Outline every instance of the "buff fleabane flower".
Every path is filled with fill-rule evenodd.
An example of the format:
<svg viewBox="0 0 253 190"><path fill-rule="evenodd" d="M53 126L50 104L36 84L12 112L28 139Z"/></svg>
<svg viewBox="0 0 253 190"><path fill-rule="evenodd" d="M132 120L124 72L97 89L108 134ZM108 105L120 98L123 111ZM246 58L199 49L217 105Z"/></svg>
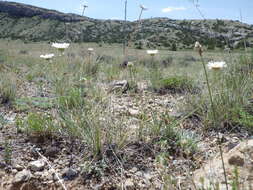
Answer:
<svg viewBox="0 0 253 190"><path fill-rule="evenodd" d="M203 53L203 49L201 44L197 41L196 40L194 47L194 49L198 51L198 52L201 57Z"/></svg>
<svg viewBox="0 0 253 190"><path fill-rule="evenodd" d="M89 48L87 49L89 52L93 52L95 50L93 48Z"/></svg>
<svg viewBox="0 0 253 190"><path fill-rule="evenodd" d="M211 70L219 70L227 67L227 66L226 62L222 61L218 61L218 62L211 61L210 63L209 61L207 67Z"/></svg>
<svg viewBox="0 0 253 190"><path fill-rule="evenodd" d="M71 45L68 43L53 43L52 46L53 47L58 49L59 51L63 51L69 47Z"/></svg>
<svg viewBox="0 0 253 190"><path fill-rule="evenodd" d="M127 62L127 67L131 68L135 65L134 64L133 62Z"/></svg>
<svg viewBox="0 0 253 190"><path fill-rule="evenodd" d="M196 40L194 47L197 48L202 48L202 45L197 41Z"/></svg>
<svg viewBox="0 0 253 190"><path fill-rule="evenodd" d="M157 50L147 50L147 54L152 56L156 56L154 55L158 54L159 51Z"/></svg>
<svg viewBox="0 0 253 190"><path fill-rule="evenodd" d="M87 78L83 77L78 80L81 82L86 82L87 80Z"/></svg>
<svg viewBox="0 0 253 190"><path fill-rule="evenodd" d="M56 55L52 54L46 54L44 55L40 55L40 58L47 60L50 60Z"/></svg>

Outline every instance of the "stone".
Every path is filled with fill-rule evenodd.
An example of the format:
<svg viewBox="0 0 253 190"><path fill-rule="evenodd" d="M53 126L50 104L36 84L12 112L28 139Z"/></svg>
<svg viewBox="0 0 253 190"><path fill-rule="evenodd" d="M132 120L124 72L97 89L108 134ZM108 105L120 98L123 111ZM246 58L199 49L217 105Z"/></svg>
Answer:
<svg viewBox="0 0 253 190"><path fill-rule="evenodd" d="M75 170L71 168L66 168L63 170L62 177L67 180L72 180L78 176L78 172Z"/></svg>
<svg viewBox="0 0 253 190"><path fill-rule="evenodd" d="M179 118L183 117L185 113L177 111L173 111L169 113L169 116L175 118Z"/></svg>
<svg viewBox="0 0 253 190"><path fill-rule="evenodd" d="M152 179L152 175L149 173L144 173L144 178L148 179L146 180L151 180Z"/></svg>
<svg viewBox="0 0 253 190"><path fill-rule="evenodd" d="M24 169L21 165L17 164L14 164L13 168L19 171L22 171Z"/></svg>
<svg viewBox="0 0 253 190"><path fill-rule="evenodd" d="M233 165L243 167L244 163L244 158L243 160L242 156L238 155L234 155L232 156L228 159L228 163L231 165Z"/></svg>
<svg viewBox="0 0 253 190"><path fill-rule="evenodd" d="M13 183L18 183L25 182L31 179L32 175L30 171L25 169L21 171L16 174L13 180Z"/></svg>
<svg viewBox="0 0 253 190"><path fill-rule="evenodd" d="M40 172L38 171L34 173L34 176L40 177L43 176L43 172Z"/></svg>
<svg viewBox="0 0 253 190"><path fill-rule="evenodd" d="M139 170L135 167L134 167L130 170L131 173L135 173Z"/></svg>
<svg viewBox="0 0 253 190"><path fill-rule="evenodd" d="M45 161L43 160L35 160L37 161L33 161L29 163L29 168L33 171L42 171L44 169L45 165Z"/></svg>
<svg viewBox="0 0 253 190"><path fill-rule="evenodd" d="M139 110L135 109L131 109L131 107L128 111L131 116L135 116L135 117L139 115Z"/></svg>
<svg viewBox="0 0 253 190"><path fill-rule="evenodd" d="M0 171L0 179L4 177L6 174L4 171Z"/></svg>
<svg viewBox="0 0 253 190"><path fill-rule="evenodd" d="M59 152L60 151L59 148L55 147L50 147L50 146L46 149L45 154L45 156L50 157L55 157Z"/></svg>
<svg viewBox="0 0 253 190"><path fill-rule="evenodd" d="M124 182L125 188L133 188L134 187L134 183L133 183L132 179L128 178L130 179L126 179L125 184Z"/></svg>
<svg viewBox="0 0 253 190"><path fill-rule="evenodd" d="M16 174L18 171L19 170L13 169L11 171L12 174Z"/></svg>
<svg viewBox="0 0 253 190"><path fill-rule="evenodd" d="M110 89L111 93L113 91L117 91L126 92L129 88L129 84L127 80L123 80L119 81L114 81L111 85L111 91Z"/></svg>
<svg viewBox="0 0 253 190"><path fill-rule="evenodd" d="M142 177L143 173L140 171L139 171L134 174L137 176Z"/></svg>
<svg viewBox="0 0 253 190"><path fill-rule="evenodd" d="M252 183L251 179L252 173L252 163L250 163L250 160L253 160L253 155L250 154L252 151L253 140L246 140L243 142L241 142L236 146L227 152L223 151L224 163L228 180L232 179L234 175L234 171L236 166L238 171L238 180L243 182L243 186L247 187ZM226 189L224 182L225 181L224 177L223 166L219 153L214 158L209 160L199 169L194 172L193 177L195 184L198 188L203 188L208 189L210 186L210 184L219 184L221 190ZM201 183L201 179L205 179L204 183L205 184ZM228 181L229 183L232 181Z"/></svg>

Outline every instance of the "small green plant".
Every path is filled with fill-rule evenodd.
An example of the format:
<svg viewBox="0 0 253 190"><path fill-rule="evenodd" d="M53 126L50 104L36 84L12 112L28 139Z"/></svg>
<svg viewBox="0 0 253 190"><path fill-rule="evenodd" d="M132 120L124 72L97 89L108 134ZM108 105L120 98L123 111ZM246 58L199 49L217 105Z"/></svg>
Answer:
<svg viewBox="0 0 253 190"><path fill-rule="evenodd" d="M4 104L13 102L15 99L17 91L16 88L16 81L13 75L9 74L0 73L0 104Z"/></svg>
<svg viewBox="0 0 253 190"><path fill-rule="evenodd" d="M58 99L58 106L63 108L67 108L70 109L83 106L85 103L85 94L84 89L80 88L71 88L67 93L65 96L60 96Z"/></svg>
<svg viewBox="0 0 253 190"><path fill-rule="evenodd" d="M182 130L181 134L180 132L180 137L179 144L182 149L188 156L192 155L197 152L198 148L197 149L197 145L199 138L195 134L190 132L191 131Z"/></svg>
<svg viewBox="0 0 253 190"><path fill-rule="evenodd" d="M52 137L57 131L55 124L53 120L52 116L42 113L29 113L27 117L23 122L20 122L17 124L22 125L18 127L23 129L28 135L29 136L33 137L37 137L42 140L43 140L48 137Z"/></svg>
<svg viewBox="0 0 253 190"><path fill-rule="evenodd" d="M166 92L175 93L180 93L189 92L193 92L196 88L192 79L186 77L180 76L173 76L175 77L170 77L163 79L162 78L159 82L159 88L154 90L158 91L160 93L168 93Z"/></svg>
<svg viewBox="0 0 253 190"><path fill-rule="evenodd" d="M173 43L171 46L171 51L177 51L177 48L176 43Z"/></svg>
<svg viewBox="0 0 253 190"><path fill-rule="evenodd" d="M3 115L1 113L0 116L0 130L7 122Z"/></svg>
<svg viewBox="0 0 253 190"><path fill-rule="evenodd" d="M246 111L242 110L239 111L239 116L235 117L235 122L236 122L240 125L245 128L250 132L253 132L253 115Z"/></svg>
<svg viewBox="0 0 253 190"><path fill-rule="evenodd" d="M239 168L235 167L233 173L234 174L233 179L231 186L232 186L232 190L240 190L240 189L239 174L238 169Z"/></svg>
<svg viewBox="0 0 253 190"><path fill-rule="evenodd" d="M101 61L99 60L101 59L95 59L90 53L87 61L86 59L82 65L81 70L82 74L88 77L94 76L93 77L97 75L99 71Z"/></svg>
<svg viewBox="0 0 253 190"><path fill-rule="evenodd" d="M4 160L6 165L10 165L12 160L12 149L13 151L11 143L9 140L5 139L4 146Z"/></svg>

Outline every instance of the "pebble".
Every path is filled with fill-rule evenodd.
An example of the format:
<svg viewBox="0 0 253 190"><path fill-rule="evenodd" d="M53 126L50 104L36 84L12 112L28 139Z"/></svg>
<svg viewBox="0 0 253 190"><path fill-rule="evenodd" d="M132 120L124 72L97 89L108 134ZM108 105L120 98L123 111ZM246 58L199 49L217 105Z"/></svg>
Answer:
<svg viewBox="0 0 253 190"><path fill-rule="evenodd" d="M35 160L37 161L33 161L29 163L29 168L33 171L39 171L43 170L45 166L45 162L42 160Z"/></svg>
<svg viewBox="0 0 253 190"><path fill-rule="evenodd" d="M134 183L133 183L132 179L126 179L125 183L123 184L125 184L125 188L129 188L134 187Z"/></svg>
<svg viewBox="0 0 253 190"><path fill-rule="evenodd" d="M28 170L25 169L21 171L16 174L13 180L13 183L17 183L24 182L28 181L32 176L31 172Z"/></svg>
<svg viewBox="0 0 253 190"><path fill-rule="evenodd" d="M66 168L63 170L62 177L67 180L72 180L78 176L78 172L75 170L71 168Z"/></svg>

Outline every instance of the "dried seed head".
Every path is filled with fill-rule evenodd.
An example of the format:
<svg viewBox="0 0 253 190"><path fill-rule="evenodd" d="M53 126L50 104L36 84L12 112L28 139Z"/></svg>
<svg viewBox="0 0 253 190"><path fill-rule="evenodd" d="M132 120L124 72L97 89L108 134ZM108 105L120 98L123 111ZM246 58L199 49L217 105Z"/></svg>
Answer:
<svg viewBox="0 0 253 190"><path fill-rule="evenodd" d="M198 48L202 48L202 45L197 41L196 40L194 48L195 46L196 50Z"/></svg>
<svg viewBox="0 0 253 190"><path fill-rule="evenodd" d="M195 43L194 47L198 52L201 57L202 56L203 50L202 46L198 41L196 42Z"/></svg>

